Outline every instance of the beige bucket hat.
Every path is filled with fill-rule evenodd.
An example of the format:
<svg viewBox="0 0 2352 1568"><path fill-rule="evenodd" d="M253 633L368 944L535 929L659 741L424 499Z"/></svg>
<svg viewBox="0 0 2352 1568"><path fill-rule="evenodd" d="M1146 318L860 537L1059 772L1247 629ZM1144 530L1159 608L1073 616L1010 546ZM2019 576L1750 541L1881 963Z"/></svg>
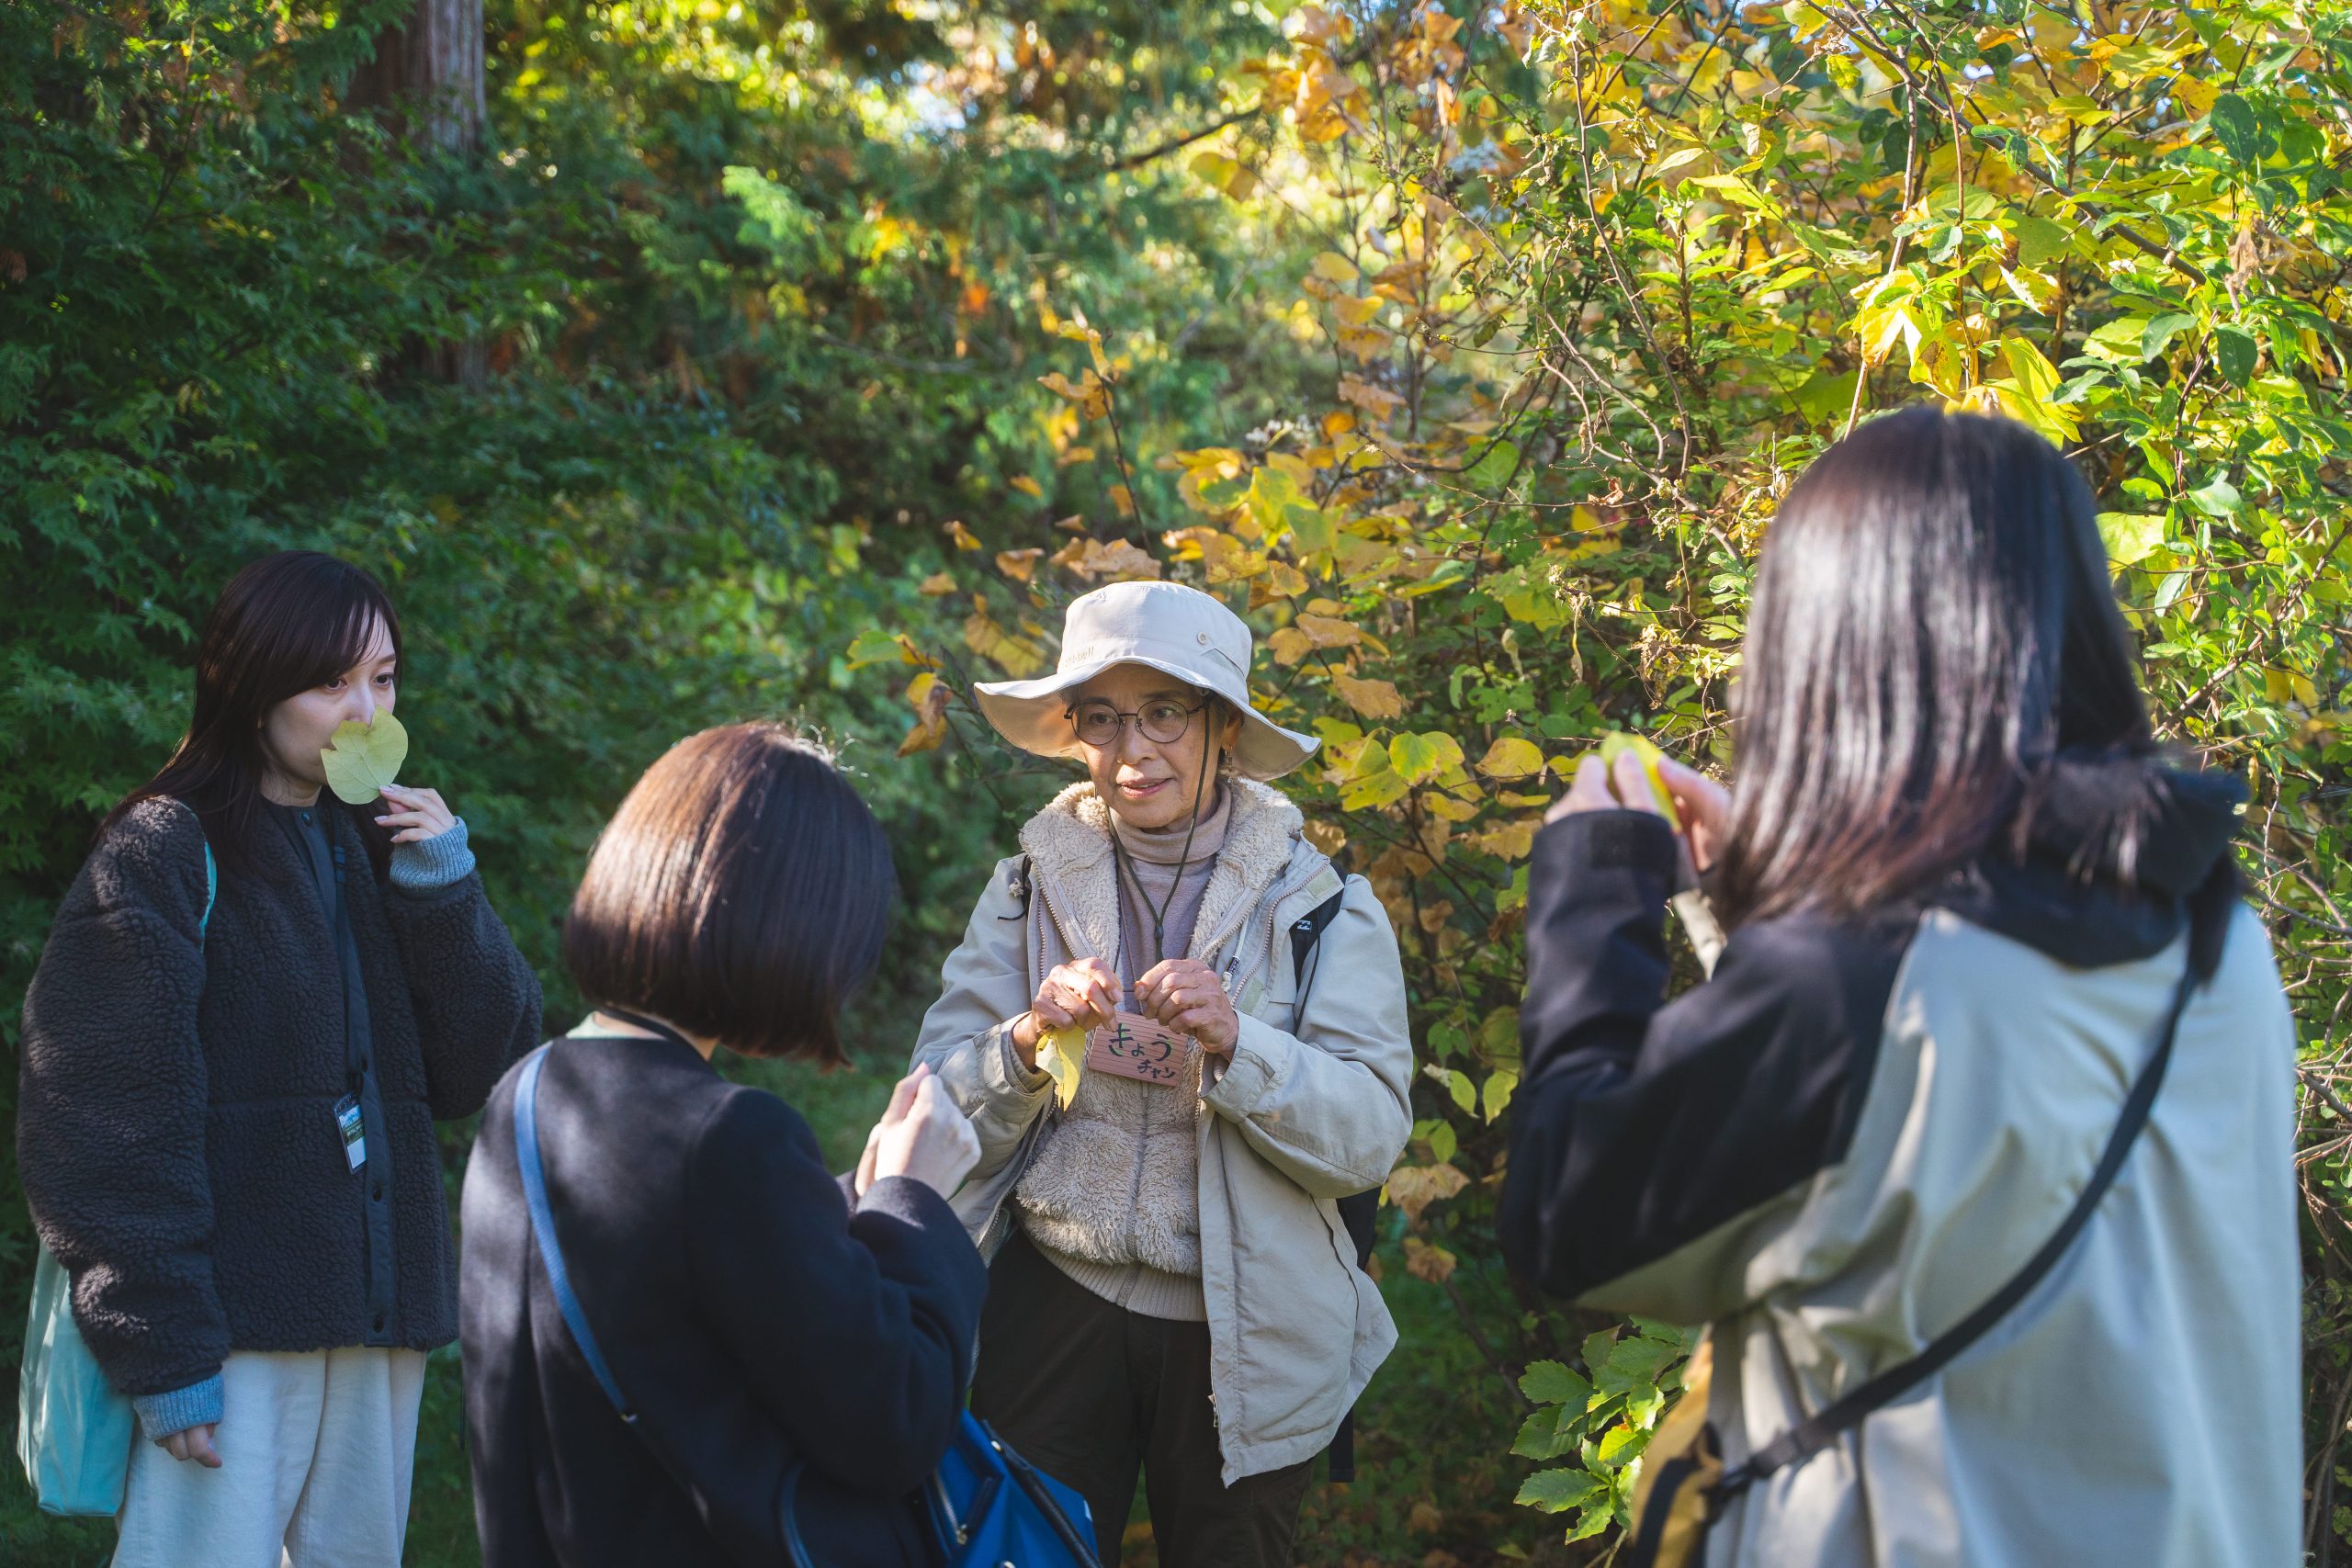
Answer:
<svg viewBox="0 0 2352 1568"><path fill-rule="evenodd" d="M975 689L982 713L1007 740L1024 750L1049 757L1079 757L1082 752L1066 712L1071 692L1114 664L1136 663L1159 670L1227 701L1243 718L1234 761L1240 773L1255 780L1272 780L1305 763L1319 745L1318 739L1281 728L1255 710L1249 698L1248 679L1254 642L1248 626L1215 596L1181 584L1133 581L1109 585L1081 595L1068 606L1057 668L1054 675L1029 680L976 683Z"/></svg>

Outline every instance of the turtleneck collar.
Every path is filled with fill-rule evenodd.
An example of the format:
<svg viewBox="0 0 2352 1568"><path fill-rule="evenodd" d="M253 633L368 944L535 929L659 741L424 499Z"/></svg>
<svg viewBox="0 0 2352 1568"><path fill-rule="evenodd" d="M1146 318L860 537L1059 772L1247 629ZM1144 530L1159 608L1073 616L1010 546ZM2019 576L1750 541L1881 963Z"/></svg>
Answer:
<svg viewBox="0 0 2352 1568"><path fill-rule="evenodd" d="M1232 793L1213 780L1216 795L1214 807L1194 827L1184 818L1163 829L1144 829L1130 824L1114 811L1109 815L1121 849L1135 862L1169 866L1188 863L1196 867L1214 862L1222 849L1230 815ZM1188 830L1192 833L1189 855L1185 848Z"/></svg>

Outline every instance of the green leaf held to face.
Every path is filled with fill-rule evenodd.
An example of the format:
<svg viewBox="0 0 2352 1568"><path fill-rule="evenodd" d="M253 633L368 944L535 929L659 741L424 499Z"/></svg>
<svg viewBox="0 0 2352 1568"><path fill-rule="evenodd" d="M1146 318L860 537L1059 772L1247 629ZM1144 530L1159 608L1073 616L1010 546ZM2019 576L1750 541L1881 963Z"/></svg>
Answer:
<svg viewBox="0 0 2352 1568"><path fill-rule="evenodd" d="M328 785L338 799L353 806L364 805L378 799L383 788L392 784L409 750L409 741L404 728L390 712L382 712L370 726L348 720L337 728L321 756Z"/></svg>

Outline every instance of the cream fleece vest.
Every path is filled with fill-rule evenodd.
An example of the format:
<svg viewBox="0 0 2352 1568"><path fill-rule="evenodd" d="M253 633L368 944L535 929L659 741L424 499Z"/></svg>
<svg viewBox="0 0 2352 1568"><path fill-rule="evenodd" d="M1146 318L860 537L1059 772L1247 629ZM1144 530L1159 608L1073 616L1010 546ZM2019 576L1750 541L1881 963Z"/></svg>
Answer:
<svg viewBox="0 0 2352 1568"><path fill-rule="evenodd" d="M1015 1192L1018 1221L1035 1244L1073 1280L1102 1297L1148 1316L1204 1322L1197 1187L1201 1122L1208 1113L1201 1100L1201 1053L1194 1047L1178 1085L1150 1085L1102 1073L1086 1074L1072 1105L1051 1123ZM1192 931L1188 955L1201 959L1235 893L1280 867L1274 850L1287 850L1289 814L1272 807L1278 795L1227 786L1223 842ZM1089 792L1057 802L1055 829L1108 836L1114 827L1107 806ZM1123 928L1114 881L1112 907L1086 922L1119 933ZM1121 970L1123 954L1114 948L1105 958Z"/></svg>

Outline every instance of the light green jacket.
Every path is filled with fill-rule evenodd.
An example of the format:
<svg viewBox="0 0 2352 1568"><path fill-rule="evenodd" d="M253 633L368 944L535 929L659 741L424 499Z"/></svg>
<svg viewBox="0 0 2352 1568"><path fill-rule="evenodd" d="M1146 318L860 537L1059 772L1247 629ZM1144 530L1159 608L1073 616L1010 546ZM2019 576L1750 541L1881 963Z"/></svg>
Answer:
<svg viewBox="0 0 2352 1568"><path fill-rule="evenodd" d="M1230 1064L1204 1070L1198 1178L1202 1277L1211 1339L1211 1377L1227 1483L1307 1460L1321 1450L1394 1344L1396 1332L1377 1288L1359 1269L1334 1200L1381 1186L1410 1134L1411 1050L1398 950L1385 910L1362 877L1343 878L1303 836L1301 814L1275 789L1246 780L1227 780L1234 802L1224 847L1204 896L1190 954L1226 975L1241 1025ZM931 1065L974 1122L983 1157L955 1204L983 1252L992 1256L1011 1224L1008 1201L1043 1131L1056 1114L1049 1077L1022 1067L1007 1036L1051 967L1087 955L1117 965L1120 922L1107 808L1085 784L1068 789L1023 829L1023 855L1000 863L944 973L942 995L924 1018L914 1059ZM1344 901L1316 949L1306 1017L1296 1017L1291 925L1340 892Z"/></svg>

